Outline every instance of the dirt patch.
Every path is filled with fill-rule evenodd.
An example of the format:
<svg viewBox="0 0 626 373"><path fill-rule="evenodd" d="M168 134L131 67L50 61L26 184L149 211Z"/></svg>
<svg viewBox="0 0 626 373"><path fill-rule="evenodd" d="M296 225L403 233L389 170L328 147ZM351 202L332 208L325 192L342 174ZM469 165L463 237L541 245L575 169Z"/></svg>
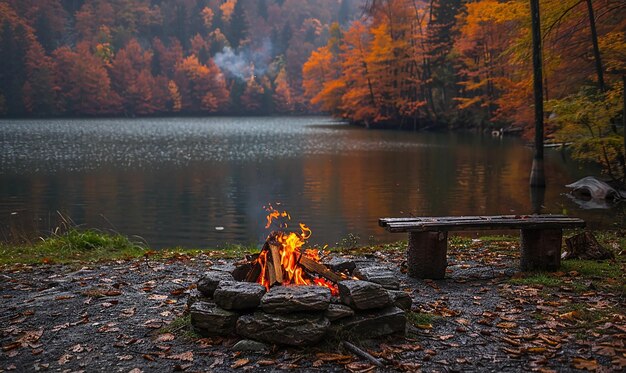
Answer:
<svg viewBox="0 0 626 373"><path fill-rule="evenodd" d="M231 261L216 261L202 255L192 258L182 256L166 261L139 260L85 266L79 269L67 266L42 266L17 268L0 272L0 329L0 371L106 371L132 372L165 371L222 371L296 369L303 371L369 371L374 366L340 348L340 341L329 340L314 348L301 349L272 346L258 353L232 351L237 339L200 338L192 334L185 316L187 295L201 275L210 267L231 265ZM579 273L562 273L545 275L554 282L543 283L530 277L518 282L516 243L501 242L496 245L475 241L468 247L450 247L447 279L439 281L411 279L402 272L403 252L398 250L381 251L356 258L361 262L386 265L397 272L403 290L411 294L414 302L406 337L355 341L361 347L385 361L389 371L505 371L599 369L621 371L626 365L626 318L624 314L624 295L600 280L587 279ZM614 262L623 273L623 262Z"/></svg>

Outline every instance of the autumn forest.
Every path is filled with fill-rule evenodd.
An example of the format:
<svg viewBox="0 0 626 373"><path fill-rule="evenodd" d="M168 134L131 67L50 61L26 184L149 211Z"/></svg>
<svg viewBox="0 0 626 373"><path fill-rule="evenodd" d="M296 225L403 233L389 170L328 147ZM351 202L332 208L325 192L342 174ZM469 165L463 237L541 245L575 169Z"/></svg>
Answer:
<svg viewBox="0 0 626 373"><path fill-rule="evenodd" d="M0 114L4 116L133 116L181 114L239 114L254 115L326 112L354 123L411 129L473 127L503 129L528 135L532 132L533 114L530 13L528 0L369 0L256 0L0 0ZM597 158L597 153L603 153L601 164L617 177L623 170L622 139L616 128L622 121L623 79L626 69L626 4L621 0L541 0L540 5L547 135L566 142L581 136L591 140L575 150L580 158Z"/></svg>

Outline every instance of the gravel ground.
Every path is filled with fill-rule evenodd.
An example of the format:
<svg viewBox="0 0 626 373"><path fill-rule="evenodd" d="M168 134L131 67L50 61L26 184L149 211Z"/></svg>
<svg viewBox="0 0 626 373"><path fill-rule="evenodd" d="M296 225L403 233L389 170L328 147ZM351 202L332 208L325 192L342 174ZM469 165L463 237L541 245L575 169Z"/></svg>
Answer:
<svg viewBox="0 0 626 373"><path fill-rule="evenodd" d="M231 348L237 339L199 339L189 335L188 326L183 320L188 292L203 273L212 266L226 266L233 263L202 255L194 258L181 256L165 261L141 260L89 265L82 267L52 265L6 269L0 272L0 371L100 371L123 372L180 371L276 371L280 370L365 372L375 370L368 362L339 349L339 341L327 341L314 348L299 349L271 346L259 353L234 352ZM360 264L383 264L396 271L401 281L401 288L412 295L414 302L413 311L425 317L408 326L406 336L355 342L386 362L388 367L377 371L570 371L585 367L606 371L622 371L625 359L624 340L626 336L623 299L613 299L614 295L596 291L574 293L566 288L548 294L541 286L513 286L508 280L516 275L518 262L516 255L484 250L479 244L469 249L456 251L451 247L447 279L438 281L411 279L402 272L402 253L384 253L356 258ZM599 322L589 325L578 319L578 314L565 312L572 302L611 307L612 312Z"/></svg>

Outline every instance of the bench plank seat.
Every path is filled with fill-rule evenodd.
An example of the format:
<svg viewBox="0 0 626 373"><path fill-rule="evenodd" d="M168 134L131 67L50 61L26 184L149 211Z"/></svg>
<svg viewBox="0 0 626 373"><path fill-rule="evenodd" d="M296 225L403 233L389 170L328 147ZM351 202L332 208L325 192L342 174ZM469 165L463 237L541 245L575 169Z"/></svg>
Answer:
<svg viewBox="0 0 626 373"><path fill-rule="evenodd" d="M502 215L496 216L422 217L398 218L379 218L379 225L392 233L408 232L409 238L407 260L409 273L412 277L439 279L444 278L447 264L446 256L448 231L477 230L500 230L517 229L521 230L521 256L520 265L522 270L557 270L560 265L560 259L563 229L584 228L585 224L584 220L563 215Z"/></svg>
<svg viewBox="0 0 626 373"><path fill-rule="evenodd" d="M452 217L397 218L385 218L379 219L379 225L386 228L390 232L410 232L443 231L482 230L488 229L492 230L505 229L551 229L566 228L571 229L584 227L585 223L583 219L569 217L562 215L526 215L522 216L518 215L507 215L503 216L474 216Z"/></svg>

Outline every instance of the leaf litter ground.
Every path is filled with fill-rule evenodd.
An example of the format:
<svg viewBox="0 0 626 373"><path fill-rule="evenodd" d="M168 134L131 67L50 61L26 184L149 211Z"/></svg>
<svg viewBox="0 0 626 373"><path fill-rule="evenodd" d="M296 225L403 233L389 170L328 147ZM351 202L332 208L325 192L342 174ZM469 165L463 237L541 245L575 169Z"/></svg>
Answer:
<svg viewBox="0 0 626 373"><path fill-rule="evenodd" d="M412 279L405 274L402 245L386 245L364 250L349 250L342 253L364 264L383 264L397 271L403 290L411 294L414 301L406 336L375 340L351 340L387 365L381 369L341 348L340 340L327 340L315 348L300 349L271 346L259 353L235 352L231 348L238 339L202 338L190 331L189 320L185 315L187 295L203 272L211 267L232 265L232 261L215 259L207 255L188 256L178 255L168 259L123 261L87 265L79 269L75 266L17 266L0 271L0 371L107 371L126 372L175 371L275 371L279 370L368 372L375 371L578 371L622 371L626 368L625 257L618 245L613 248L618 254L617 260L601 263L580 261L566 262L561 273L518 274L518 244L515 239L501 238L497 240L451 240L448 257L449 266L446 279L437 281Z"/></svg>

